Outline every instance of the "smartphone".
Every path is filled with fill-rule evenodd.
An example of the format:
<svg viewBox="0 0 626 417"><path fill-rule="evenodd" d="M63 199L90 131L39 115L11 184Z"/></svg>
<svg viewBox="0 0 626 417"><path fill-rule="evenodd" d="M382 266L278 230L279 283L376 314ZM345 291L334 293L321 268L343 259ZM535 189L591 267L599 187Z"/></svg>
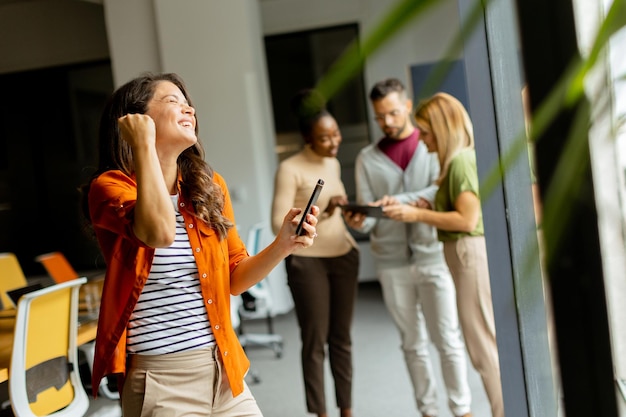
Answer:
<svg viewBox="0 0 626 417"><path fill-rule="evenodd" d="M316 202L322 189L324 182L322 179L318 179L317 183L313 191L305 209L298 225L295 232L297 236L303 235L307 232L303 229L303 225L305 221L307 216L310 212L312 207Z"/></svg>

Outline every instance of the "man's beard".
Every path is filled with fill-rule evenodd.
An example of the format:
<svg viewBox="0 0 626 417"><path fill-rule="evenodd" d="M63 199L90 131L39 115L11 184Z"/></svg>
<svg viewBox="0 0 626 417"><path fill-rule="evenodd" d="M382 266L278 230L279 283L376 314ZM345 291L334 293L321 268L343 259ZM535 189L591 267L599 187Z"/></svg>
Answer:
<svg viewBox="0 0 626 417"><path fill-rule="evenodd" d="M400 126L388 126L383 129L383 130L387 137L394 139L402 139L401 135L404 131L406 127L406 119L404 124Z"/></svg>

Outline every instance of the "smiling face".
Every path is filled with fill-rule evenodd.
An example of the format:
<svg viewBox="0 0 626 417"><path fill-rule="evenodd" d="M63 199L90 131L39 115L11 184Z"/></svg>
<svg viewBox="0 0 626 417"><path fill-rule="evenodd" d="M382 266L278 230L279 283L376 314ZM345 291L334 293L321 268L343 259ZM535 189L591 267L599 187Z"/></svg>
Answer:
<svg viewBox="0 0 626 417"><path fill-rule="evenodd" d="M154 121L156 129L156 143L158 148L163 151L170 152L177 155L197 142L195 109L189 105L187 99L179 88L173 83L169 81L161 81L156 85L152 99L148 103L146 114L150 116Z"/></svg>
<svg viewBox="0 0 626 417"><path fill-rule="evenodd" d="M335 119L329 114L318 119L312 126L310 135L308 139L312 150L317 154L324 157L336 157L342 138L340 131Z"/></svg>

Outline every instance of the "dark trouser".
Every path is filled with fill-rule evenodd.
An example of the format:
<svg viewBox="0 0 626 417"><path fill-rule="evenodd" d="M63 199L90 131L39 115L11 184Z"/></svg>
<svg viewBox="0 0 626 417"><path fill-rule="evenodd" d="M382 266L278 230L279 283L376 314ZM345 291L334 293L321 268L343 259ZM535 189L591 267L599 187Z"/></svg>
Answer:
<svg viewBox="0 0 626 417"><path fill-rule="evenodd" d="M300 330L302 345L301 356L307 407L308 412L319 414L326 413L326 406L324 386L324 373L325 345L328 344L330 368L334 379L337 406L342 409L351 408L352 392L352 363L351 330L358 280L359 253L354 248L344 256L330 258L314 258L291 255L285 260L289 286L293 297Z"/></svg>

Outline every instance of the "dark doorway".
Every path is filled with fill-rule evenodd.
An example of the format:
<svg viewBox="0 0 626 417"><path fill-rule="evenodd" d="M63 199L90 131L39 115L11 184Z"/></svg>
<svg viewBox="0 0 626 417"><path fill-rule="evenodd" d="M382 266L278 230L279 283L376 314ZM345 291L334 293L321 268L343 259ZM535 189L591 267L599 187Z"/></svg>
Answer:
<svg viewBox="0 0 626 417"><path fill-rule="evenodd" d="M0 75L0 80L5 96L0 102L0 252L14 252L27 275L43 274L43 268L34 262L35 255L51 251L62 251L78 271L98 269L104 267L97 244L84 233L79 204L78 187L89 178L97 161L97 132L100 114L105 102L113 87L110 63L108 61Z"/></svg>

